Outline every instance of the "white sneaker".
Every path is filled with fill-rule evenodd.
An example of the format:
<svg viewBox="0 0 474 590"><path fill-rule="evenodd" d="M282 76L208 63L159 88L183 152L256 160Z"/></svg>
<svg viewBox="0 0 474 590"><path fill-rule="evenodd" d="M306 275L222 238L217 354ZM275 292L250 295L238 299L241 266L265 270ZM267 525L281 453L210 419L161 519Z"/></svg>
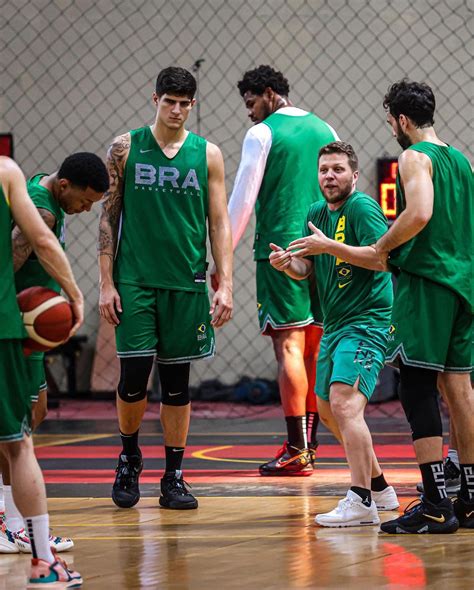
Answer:
<svg viewBox="0 0 474 590"><path fill-rule="evenodd" d="M375 503L378 511L383 511L394 510L398 509L400 505L395 491L392 486L389 486L383 490L379 492L373 491L371 493L372 499Z"/></svg>
<svg viewBox="0 0 474 590"><path fill-rule="evenodd" d="M8 530L6 526L6 522L4 517L4 513L0 513L0 553L19 553L19 550L15 543L15 540L12 533Z"/></svg>
<svg viewBox="0 0 474 590"><path fill-rule="evenodd" d="M363 504L359 495L349 490L345 498L340 500L336 508L328 513L318 514L315 518L315 523L321 526L332 527L345 527L371 525L376 525L380 524L380 520L378 516L377 509L374 501L372 500L370 507Z"/></svg>

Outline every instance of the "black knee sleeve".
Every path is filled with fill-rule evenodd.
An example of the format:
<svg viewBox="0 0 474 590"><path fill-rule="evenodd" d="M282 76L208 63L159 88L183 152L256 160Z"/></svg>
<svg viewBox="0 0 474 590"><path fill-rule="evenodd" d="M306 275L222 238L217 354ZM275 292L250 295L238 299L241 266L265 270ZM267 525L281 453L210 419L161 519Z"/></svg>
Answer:
<svg viewBox="0 0 474 590"><path fill-rule="evenodd" d="M190 363L170 364L170 365L158 363L158 367L162 393L162 403L166 405L175 406L184 406L190 403L189 388Z"/></svg>
<svg viewBox="0 0 474 590"><path fill-rule="evenodd" d="M117 389L120 399L128 403L134 403L145 399L147 392L147 387L148 381L153 364L153 356L146 356L142 357L124 357L120 358L120 367L121 371L119 384Z"/></svg>
<svg viewBox="0 0 474 590"><path fill-rule="evenodd" d="M400 362L400 399L408 421L411 427L413 440L430 437L442 437L442 424L438 401L437 378L438 372L432 370L408 366Z"/></svg>

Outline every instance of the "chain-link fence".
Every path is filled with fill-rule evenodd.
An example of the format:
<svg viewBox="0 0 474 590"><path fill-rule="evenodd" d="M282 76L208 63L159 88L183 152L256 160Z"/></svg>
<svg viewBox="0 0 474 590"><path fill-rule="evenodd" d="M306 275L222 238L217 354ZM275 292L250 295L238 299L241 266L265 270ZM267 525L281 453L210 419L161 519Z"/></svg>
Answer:
<svg viewBox="0 0 474 590"><path fill-rule="evenodd" d="M242 140L249 123L236 84L245 70L267 63L282 71L289 79L293 104L317 113L334 127L342 139L350 141L358 151L361 167L360 189L374 194L376 157L399 154L385 121L382 100L388 85L406 75L415 80L427 81L434 89L437 100L436 127L442 139L469 154L472 83L472 0L330 0L234 0L153 1L81 0L0 0L0 47L1 65L0 131L15 134L16 158L27 174L56 170L64 157L76 151L92 151L104 156L113 136L152 122L155 113L151 99L157 71L172 64L194 69L199 81L199 109L195 108L187 126L221 146L226 161L227 187L230 192L239 160ZM218 333L218 357L210 363L195 363L192 380L195 385L205 379L217 378L230 384L245 376L274 379L276 368L269 339L258 336L251 243L253 227L249 227L235 257L235 319ZM97 209L68 219L68 252L86 300L86 320L82 332L89 338L79 361L79 389L114 389L117 381L113 335L105 330L99 337L97 270L96 259Z"/></svg>

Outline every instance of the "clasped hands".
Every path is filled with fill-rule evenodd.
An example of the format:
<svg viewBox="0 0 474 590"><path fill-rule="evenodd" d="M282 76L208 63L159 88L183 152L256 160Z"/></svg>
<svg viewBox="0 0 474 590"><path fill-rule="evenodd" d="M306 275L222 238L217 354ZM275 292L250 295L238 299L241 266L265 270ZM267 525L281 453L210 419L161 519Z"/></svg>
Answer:
<svg viewBox="0 0 474 590"><path fill-rule="evenodd" d="M297 239L291 242L285 250L274 243L270 243L270 247L272 251L269 257L270 264L277 270L284 271L289 268L293 259L322 254L326 252L330 241L312 222L308 222L308 226L312 233L311 235Z"/></svg>

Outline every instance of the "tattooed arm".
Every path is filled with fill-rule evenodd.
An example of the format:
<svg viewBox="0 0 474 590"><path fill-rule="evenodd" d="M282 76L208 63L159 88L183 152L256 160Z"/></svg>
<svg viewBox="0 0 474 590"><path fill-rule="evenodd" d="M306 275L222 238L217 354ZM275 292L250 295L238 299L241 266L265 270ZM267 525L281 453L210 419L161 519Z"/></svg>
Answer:
<svg viewBox="0 0 474 590"><path fill-rule="evenodd" d="M14 272L17 272L23 265L29 257L33 249L31 244L17 225L16 225L12 232L12 244L13 258ZM51 231L55 227L56 220L55 216L50 211L39 208L38 213Z"/></svg>
<svg viewBox="0 0 474 590"><path fill-rule="evenodd" d="M107 166L109 174L110 189L106 192L99 223L98 254L99 258L100 284L99 312L101 316L114 326L119 324L117 313L122 311L120 298L113 281L113 262L117 246L118 232L123 199L123 185L125 164L130 150L130 133L115 138L109 149L107 156Z"/></svg>

